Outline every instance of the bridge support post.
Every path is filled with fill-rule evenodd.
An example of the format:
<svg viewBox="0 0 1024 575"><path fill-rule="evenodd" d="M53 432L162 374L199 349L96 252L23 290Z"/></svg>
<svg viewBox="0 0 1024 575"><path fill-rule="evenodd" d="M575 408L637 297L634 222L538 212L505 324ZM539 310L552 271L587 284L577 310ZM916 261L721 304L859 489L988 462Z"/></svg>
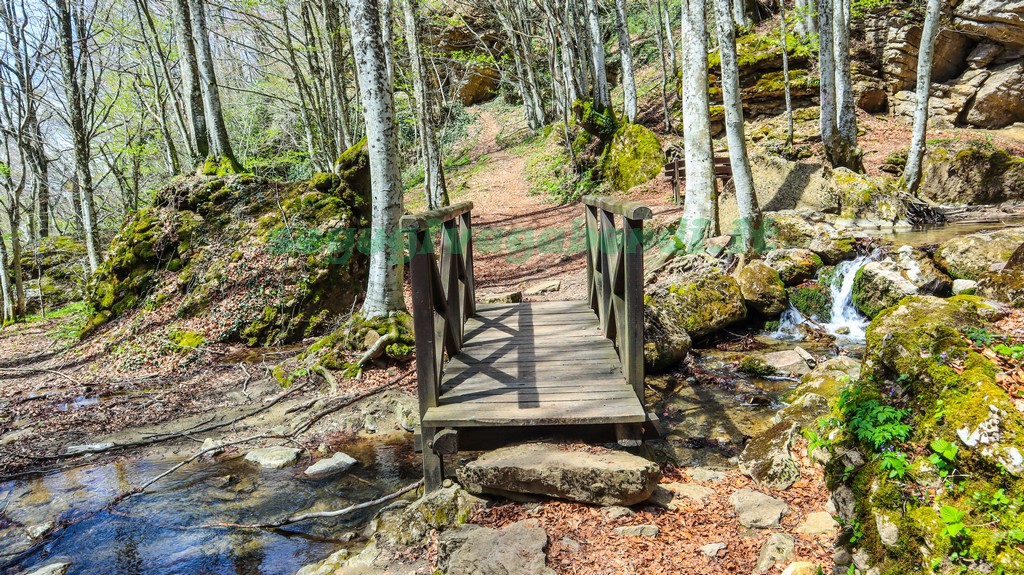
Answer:
<svg viewBox="0 0 1024 575"><path fill-rule="evenodd" d="M435 451L435 442L439 430L436 428L423 426L422 429L422 444L423 472L425 488L425 492L430 492L440 488L444 479L444 465L442 455Z"/></svg>

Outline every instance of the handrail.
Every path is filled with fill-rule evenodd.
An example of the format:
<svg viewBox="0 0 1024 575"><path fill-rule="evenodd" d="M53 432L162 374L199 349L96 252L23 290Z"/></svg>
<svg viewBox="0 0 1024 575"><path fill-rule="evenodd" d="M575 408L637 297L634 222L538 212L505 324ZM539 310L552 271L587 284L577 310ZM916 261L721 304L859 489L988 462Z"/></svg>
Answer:
<svg viewBox="0 0 1024 575"><path fill-rule="evenodd" d="M452 205L414 214L405 215L401 219L401 227L406 230L417 229L423 229L438 225L472 211L474 205L470 200Z"/></svg>
<svg viewBox="0 0 1024 575"><path fill-rule="evenodd" d="M607 212L635 220L642 220L649 219L654 215L649 207L640 202L616 199L608 196L584 195L581 200L585 205L601 209Z"/></svg>
<svg viewBox="0 0 1024 575"><path fill-rule="evenodd" d="M584 196L586 222L588 303L597 314L603 335L614 342L626 380L633 388L640 402L644 406L644 363L643 220L653 216L650 208L639 202L619 200L601 196ZM621 228L616 226L616 219L620 220Z"/></svg>

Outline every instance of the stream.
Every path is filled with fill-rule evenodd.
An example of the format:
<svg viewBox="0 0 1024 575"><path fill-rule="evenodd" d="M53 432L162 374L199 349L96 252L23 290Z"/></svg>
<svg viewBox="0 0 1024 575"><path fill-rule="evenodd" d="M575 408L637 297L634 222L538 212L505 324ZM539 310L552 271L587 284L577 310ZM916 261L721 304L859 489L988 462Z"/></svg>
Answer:
<svg viewBox="0 0 1024 575"><path fill-rule="evenodd" d="M167 477L143 496L131 498L109 511L105 507L118 494L140 485L181 461L184 457L160 450L146 457L83 465L34 478L0 483L0 573L15 575L57 562L70 562L69 575L107 575L180 574L291 575L301 566L321 560L344 545L362 545L361 530L374 511L369 510L340 519L308 521L275 531L236 530L202 527L206 523L268 521L298 512L337 509L385 495L419 477L419 459L412 449L410 434L357 439L339 448L361 462L351 473L314 481L301 475L309 460L282 470L261 469L237 457L224 460L200 460ZM736 363L746 355L791 350L799 346L818 358L830 358L841 352L855 357L862 355L867 319L854 309L851 296L853 279L858 269L879 254L868 254L838 265L829 285L833 301L832 321L818 325L836 338L832 341L806 338L800 326L809 320L791 308L784 313L777 331L752 334L760 349L753 351L692 350L695 365L712 383L676 375L648 377L649 387L669 392L662 401L669 432L666 444L679 464L731 468L746 439L772 426L772 418L782 406L781 396L799 382L795 377L755 377L736 371ZM912 245L933 243L974 228L951 225L901 233L888 238ZM26 533L55 521L63 526L54 535L33 540Z"/></svg>

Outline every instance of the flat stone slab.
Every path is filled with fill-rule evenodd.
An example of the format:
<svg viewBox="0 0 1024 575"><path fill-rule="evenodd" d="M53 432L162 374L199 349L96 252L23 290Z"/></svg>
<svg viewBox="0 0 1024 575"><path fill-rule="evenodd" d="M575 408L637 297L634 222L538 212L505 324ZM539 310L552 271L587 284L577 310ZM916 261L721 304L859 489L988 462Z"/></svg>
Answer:
<svg viewBox="0 0 1024 575"><path fill-rule="evenodd" d="M260 448L249 451L245 456L245 460L255 463L264 468L279 469L293 465L297 462L301 453L300 449L281 446Z"/></svg>
<svg viewBox="0 0 1024 575"><path fill-rule="evenodd" d="M655 537L660 533L660 529L656 525L648 524L643 525L625 526L616 528L616 532L619 536L626 537Z"/></svg>
<svg viewBox="0 0 1024 575"><path fill-rule="evenodd" d="M770 528L777 527L782 516L790 510L789 506L783 501L751 489L742 489L731 495L729 501L732 505L740 523L745 527L752 528Z"/></svg>
<svg viewBox="0 0 1024 575"><path fill-rule="evenodd" d="M561 286L561 280L549 280L540 282L529 287L523 291L523 295L532 296L559 291Z"/></svg>
<svg viewBox="0 0 1024 575"><path fill-rule="evenodd" d="M838 526L838 524L829 512L816 512L808 514L804 521L797 529L798 533L814 536L833 534Z"/></svg>
<svg viewBox="0 0 1024 575"><path fill-rule="evenodd" d="M343 472L351 468L359 462L347 454L339 452L334 454L332 457L323 459L315 463L307 468L304 473L307 477L314 478L322 478Z"/></svg>
<svg viewBox="0 0 1024 575"><path fill-rule="evenodd" d="M438 563L447 567L444 572L455 574L490 575L506 574L527 575L554 575L555 571L547 567L545 551L548 541L546 530L534 521L527 520L511 524L501 529L486 528L475 526L464 526L444 534L440 540Z"/></svg>
<svg viewBox="0 0 1024 575"><path fill-rule="evenodd" d="M552 445L533 443L494 450L457 470L458 479L467 491L476 494L508 495L513 494L535 494L591 504L628 506L649 499L661 476L660 468L656 463L622 451L611 451L599 453L566 450Z"/></svg>

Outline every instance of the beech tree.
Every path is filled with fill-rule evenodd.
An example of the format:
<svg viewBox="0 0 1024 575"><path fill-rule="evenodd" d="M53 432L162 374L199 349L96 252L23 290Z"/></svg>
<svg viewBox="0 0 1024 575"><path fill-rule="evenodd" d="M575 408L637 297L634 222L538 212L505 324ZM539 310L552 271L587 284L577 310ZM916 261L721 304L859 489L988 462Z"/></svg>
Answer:
<svg viewBox="0 0 1024 575"><path fill-rule="evenodd" d="M761 214L756 195L746 147L737 55L735 25L731 16L729 0L714 0L719 43L721 78L726 132L740 219L739 228L742 247L746 253L759 253L764 250L764 237Z"/></svg>
<svg viewBox="0 0 1024 575"><path fill-rule="evenodd" d="M372 209L370 266L367 291L361 312L366 317L388 316L391 312L405 309L403 294L403 244L399 225L403 210L402 190L392 89L382 43L379 9L375 0L346 0L349 11L350 26L366 131L372 187Z"/></svg>
<svg viewBox="0 0 1024 575"><path fill-rule="evenodd" d="M605 64L605 56L600 27L597 0L586 0L586 7L589 36L593 78L593 94L594 105L598 110L603 111L611 105L609 88Z"/></svg>
<svg viewBox="0 0 1024 575"><path fill-rule="evenodd" d="M187 137L188 146L193 163L205 160L210 152L208 131L199 76L198 59L192 25L191 11L188 0L172 0L174 29L179 55L179 64L178 69L181 79L184 107L189 123Z"/></svg>
<svg viewBox="0 0 1024 575"><path fill-rule="evenodd" d="M625 0L615 0L615 8L617 28L617 34L621 60L621 72L624 97L624 113L629 122L634 122L637 111L637 93L634 74L627 16L625 6Z"/></svg>
<svg viewBox="0 0 1024 575"><path fill-rule="evenodd" d="M938 31L942 5L941 0L929 0L919 50L915 110L911 145L902 178L904 186L909 192L916 193L921 183L923 158L925 151L931 81L931 71L934 52L934 46Z"/></svg>
<svg viewBox="0 0 1024 575"><path fill-rule="evenodd" d="M782 51L783 78L785 107L786 111L787 129L786 148L792 148L794 139L794 123L791 93L788 54L788 39L785 0L779 0L780 14L780 31Z"/></svg>
<svg viewBox="0 0 1024 575"><path fill-rule="evenodd" d="M862 153L857 144L857 128L850 68L848 13L848 0L819 0L819 57L820 79L821 133L826 156L833 166L842 166L858 172L863 171Z"/></svg>
<svg viewBox="0 0 1024 575"><path fill-rule="evenodd" d="M686 39L683 43L683 122L685 151L686 181L682 232L685 251L691 252L703 249L708 238L718 235L717 192L714 176L713 153L709 114L708 74L706 10L704 0L682 0L681 38Z"/></svg>
<svg viewBox="0 0 1024 575"><path fill-rule="evenodd" d="M406 40L409 52L409 73L412 79L416 109L416 119L420 136L420 149L424 175L424 185L428 209L433 209L449 204L441 155L436 136L436 130L433 119L432 105L428 98L432 92L426 88L426 76L420 51L418 11L418 0L403 0L402 5L405 23Z"/></svg>

